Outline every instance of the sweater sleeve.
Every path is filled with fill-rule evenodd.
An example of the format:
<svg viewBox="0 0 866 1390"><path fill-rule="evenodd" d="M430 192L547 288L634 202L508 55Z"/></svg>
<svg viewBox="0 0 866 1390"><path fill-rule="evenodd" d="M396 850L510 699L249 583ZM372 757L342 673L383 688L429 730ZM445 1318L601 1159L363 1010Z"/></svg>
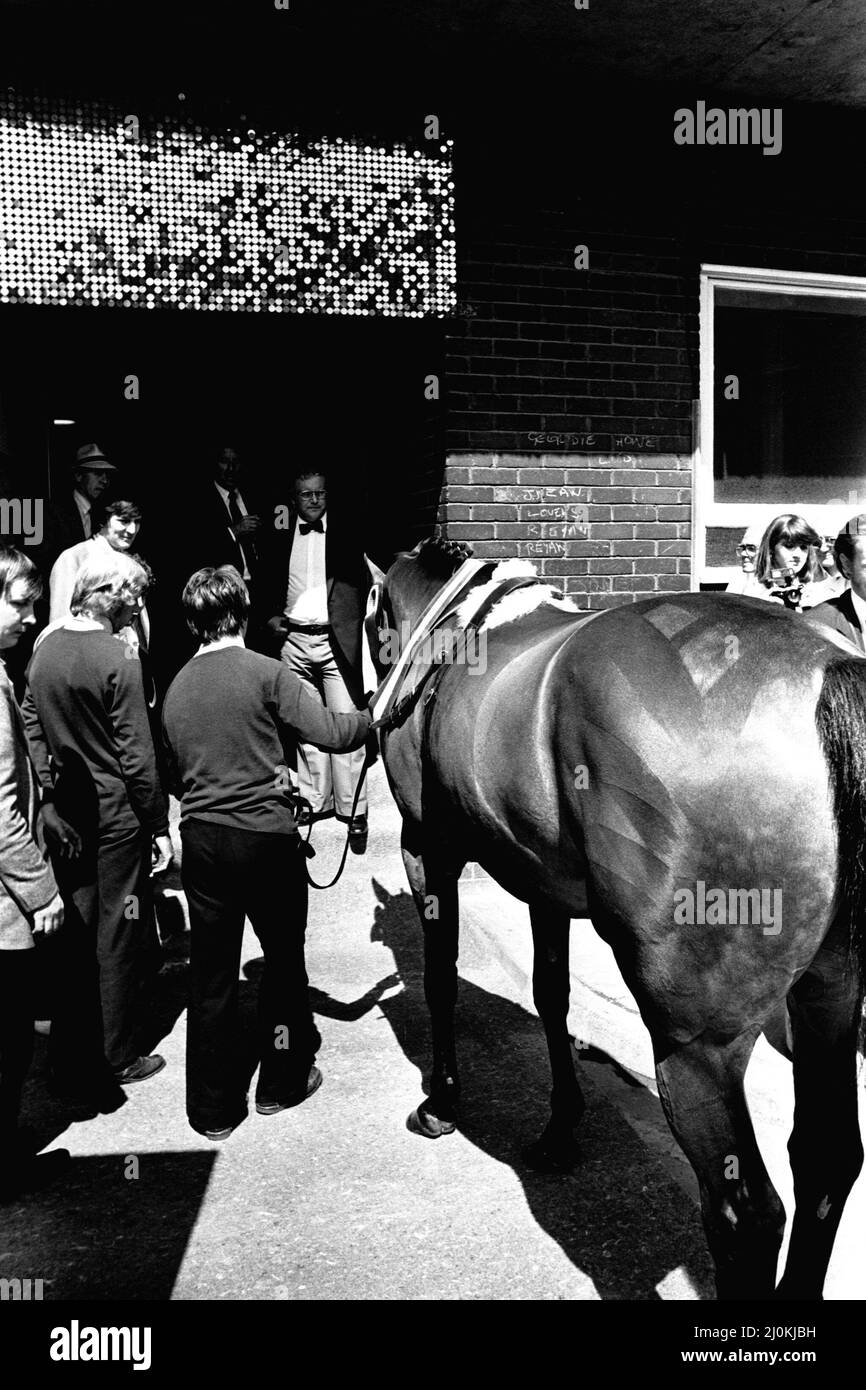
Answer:
<svg viewBox="0 0 866 1390"><path fill-rule="evenodd" d="M160 784L152 735L147 712L138 661L122 656L113 665L108 675L107 689L108 707L117 753L132 808L145 831L152 835L168 835L168 807Z"/></svg>
<svg viewBox="0 0 866 1390"><path fill-rule="evenodd" d="M43 801L53 801L53 777L49 745L28 683L21 706L21 713L26 732L31 757L41 789Z"/></svg>
<svg viewBox="0 0 866 1390"><path fill-rule="evenodd" d="M9 689L0 688L0 880L10 897L18 901L26 911L33 912L49 903L57 892L57 885L50 865L46 862L27 822L21 811L21 790L16 783L16 742L24 740L11 701L14 697ZM26 756L26 747L20 751Z"/></svg>
<svg viewBox="0 0 866 1390"><path fill-rule="evenodd" d="M371 717L367 709L342 713L331 712L306 688L295 674L283 665L277 678L276 689L277 712L280 720L301 739L325 751L352 751L362 746L370 729Z"/></svg>

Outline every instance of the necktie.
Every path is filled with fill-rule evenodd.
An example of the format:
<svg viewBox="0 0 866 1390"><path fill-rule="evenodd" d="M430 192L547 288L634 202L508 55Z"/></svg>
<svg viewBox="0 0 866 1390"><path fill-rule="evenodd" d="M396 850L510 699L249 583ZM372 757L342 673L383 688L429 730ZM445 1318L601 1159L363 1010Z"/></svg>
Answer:
<svg viewBox="0 0 866 1390"><path fill-rule="evenodd" d="M301 522L299 524L299 530L301 535L305 535L312 531L323 533L324 529L322 520L320 519L312 523L308 524Z"/></svg>
<svg viewBox="0 0 866 1390"><path fill-rule="evenodd" d="M228 501L231 520L234 526L244 519L238 503L237 489L229 489L228 494ZM242 552L247 558L247 567L250 568L249 561L255 562L258 558L255 544L250 537L243 540L237 539L237 543L240 547Z"/></svg>

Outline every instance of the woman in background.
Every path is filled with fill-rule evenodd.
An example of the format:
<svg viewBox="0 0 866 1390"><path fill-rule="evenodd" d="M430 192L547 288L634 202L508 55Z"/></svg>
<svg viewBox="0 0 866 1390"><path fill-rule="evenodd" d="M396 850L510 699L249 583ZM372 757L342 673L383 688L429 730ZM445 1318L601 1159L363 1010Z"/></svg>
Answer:
<svg viewBox="0 0 866 1390"><path fill-rule="evenodd" d="M822 539L803 517L793 514L782 514L774 519L765 530L758 549L754 575L746 579L739 591L745 596L761 598L801 612L827 600L840 590L839 580L828 575L821 565L819 557Z"/></svg>

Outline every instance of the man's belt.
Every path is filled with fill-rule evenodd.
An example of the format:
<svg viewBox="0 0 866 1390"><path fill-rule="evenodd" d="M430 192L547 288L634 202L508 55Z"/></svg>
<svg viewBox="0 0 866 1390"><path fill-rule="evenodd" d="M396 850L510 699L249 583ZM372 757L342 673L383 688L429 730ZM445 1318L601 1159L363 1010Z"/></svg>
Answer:
<svg viewBox="0 0 866 1390"><path fill-rule="evenodd" d="M286 630L289 632L295 632L304 633L317 636L330 633L331 628L330 624L306 624L295 622L291 620L286 620Z"/></svg>

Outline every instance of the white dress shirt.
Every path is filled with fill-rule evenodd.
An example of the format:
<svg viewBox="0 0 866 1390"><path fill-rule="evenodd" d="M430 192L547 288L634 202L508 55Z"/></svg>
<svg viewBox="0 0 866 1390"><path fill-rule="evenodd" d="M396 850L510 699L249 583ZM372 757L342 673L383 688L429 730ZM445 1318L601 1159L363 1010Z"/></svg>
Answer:
<svg viewBox="0 0 866 1390"><path fill-rule="evenodd" d="M291 556L285 611L285 616L294 622L305 624L327 624L329 620L327 598L327 580L325 556L327 521L327 515L322 516L323 532L311 530L302 536L300 529L300 518L296 519Z"/></svg>
<svg viewBox="0 0 866 1390"><path fill-rule="evenodd" d="M230 507L230 492L214 480L214 485L225 507L228 520L228 525L230 532L232 523ZM246 581L251 580L251 574L242 542L239 538L235 538L240 549L243 563L243 569L242 578ZM235 496L238 508L242 516L249 515L239 491L236 491Z"/></svg>

